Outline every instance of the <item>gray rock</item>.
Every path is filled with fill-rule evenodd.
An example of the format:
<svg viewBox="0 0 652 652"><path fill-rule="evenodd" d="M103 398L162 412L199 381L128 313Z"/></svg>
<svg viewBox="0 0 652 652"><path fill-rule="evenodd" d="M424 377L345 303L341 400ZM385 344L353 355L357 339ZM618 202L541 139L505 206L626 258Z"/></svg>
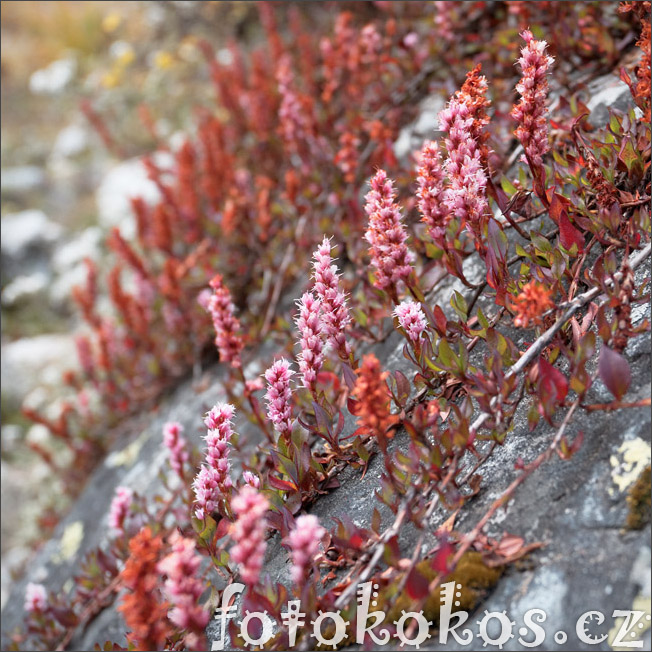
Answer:
<svg viewBox="0 0 652 652"><path fill-rule="evenodd" d="M420 148L425 139L435 139L435 130L438 130L438 118L440 111L445 107L445 101L441 93L429 95L420 102L418 117L411 123L402 128L394 145L394 152L399 159L403 159Z"/></svg>
<svg viewBox="0 0 652 652"><path fill-rule="evenodd" d="M609 108L622 112L629 110L634 104L629 87L614 74L603 76L594 80L588 84L588 101L586 102L587 108L591 111L590 118L590 122L596 127L604 127L609 121Z"/></svg>

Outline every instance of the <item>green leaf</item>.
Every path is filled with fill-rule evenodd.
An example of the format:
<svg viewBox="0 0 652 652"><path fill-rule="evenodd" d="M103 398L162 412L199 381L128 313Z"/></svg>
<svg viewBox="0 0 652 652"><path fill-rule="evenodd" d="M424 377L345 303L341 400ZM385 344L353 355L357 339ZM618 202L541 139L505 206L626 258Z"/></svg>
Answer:
<svg viewBox="0 0 652 652"><path fill-rule="evenodd" d="M461 295L458 291L454 291L454 293L450 301L451 305L455 311L462 319L466 321L468 314L468 305L463 295Z"/></svg>
<svg viewBox="0 0 652 652"><path fill-rule="evenodd" d="M501 186L505 193L509 195L515 194L517 192L517 188L506 178L508 177L503 176L500 181Z"/></svg>

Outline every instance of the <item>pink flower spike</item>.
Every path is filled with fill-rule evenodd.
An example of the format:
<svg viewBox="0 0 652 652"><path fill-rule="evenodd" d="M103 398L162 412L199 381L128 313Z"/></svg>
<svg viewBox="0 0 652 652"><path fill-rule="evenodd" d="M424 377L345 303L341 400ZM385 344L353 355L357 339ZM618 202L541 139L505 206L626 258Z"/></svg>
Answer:
<svg viewBox="0 0 652 652"><path fill-rule="evenodd" d="M369 220L365 238L370 246L371 261L376 273L376 278L374 284L377 288L398 294L398 283L407 281L411 274L414 255L408 248L406 243L408 236L403 224L399 206L395 200L395 193L392 181L388 179L385 170L379 169L371 181L371 190L367 193L365 209Z"/></svg>
<svg viewBox="0 0 652 652"><path fill-rule="evenodd" d="M294 373L290 368L290 363L283 358L273 363L265 373L268 389L265 396L267 403L267 416L272 422L279 435L289 438L292 428L292 392L290 384L291 378Z"/></svg>
<svg viewBox="0 0 652 652"><path fill-rule="evenodd" d="M317 376L323 364L323 327L321 311L321 303L312 293L306 292L298 303L300 313L296 319L296 323L300 336L299 342L301 349L298 359L304 385L314 396L316 392L316 386Z"/></svg>
<svg viewBox="0 0 652 652"><path fill-rule="evenodd" d="M411 299L402 302L399 306L396 307L393 314L397 317L400 325L405 331L411 341L417 343L423 335L427 325L426 318L420 305Z"/></svg>
<svg viewBox="0 0 652 652"><path fill-rule="evenodd" d="M183 465L187 462L189 458L186 441L182 435L183 431L183 426L177 422L169 422L164 425L163 432L163 439L165 447L168 449L169 453L170 466L179 476L183 478Z"/></svg>
<svg viewBox="0 0 652 652"><path fill-rule="evenodd" d="M217 508L219 501L227 496L232 485L230 474L229 449L229 441L233 434L232 425L232 420L235 411L233 405L226 403L218 403L206 414L205 421L208 432L204 438L206 442L206 457L205 464L198 473L193 483L193 488L195 495L195 515L198 519L202 520Z"/></svg>
<svg viewBox="0 0 652 652"><path fill-rule="evenodd" d="M450 184L443 195L447 209L457 217L479 238L481 231L481 223L489 208L485 195L486 175L482 166L480 149L473 135L473 121L472 108L459 97L453 97L446 108L440 114L440 129L447 132L448 136L445 141L448 157L445 164L445 168Z"/></svg>
<svg viewBox="0 0 652 652"><path fill-rule="evenodd" d="M323 320L323 332L329 344L337 351L340 358L346 362L349 358L351 351L345 337L345 330L351 320L346 302L346 296L339 288L339 275L336 266L332 264L330 239L325 236L322 242L313 255L314 289L322 304Z"/></svg>
<svg viewBox="0 0 652 652"><path fill-rule="evenodd" d="M31 583L31 582L26 585L25 595L24 610L30 613L41 613L45 611L47 607L47 593L45 587L41 584Z"/></svg>
<svg viewBox="0 0 652 652"><path fill-rule="evenodd" d="M195 645L203 634L209 619L209 612L197 604L205 588L203 582L197 577L201 562L201 557L196 553L194 540L174 533L171 540L172 546L172 551L158 563L157 568L160 573L167 576L164 585L164 590L169 600L174 606L168 615L171 621L180 628L190 632L185 639L185 644L188 649L196 649Z"/></svg>
<svg viewBox="0 0 652 652"><path fill-rule="evenodd" d="M133 497L133 492L129 488L120 486L116 488L115 495L112 500L109 512L109 528L118 534L124 534L124 523L132 503Z"/></svg>
<svg viewBox="0 0 652 652"><path fill-rule="evenodd" d="M417 173L417 182L418 186L417 193L419 210L422 217L421 221L425 223L432 238L436 242L443 235L448 219L449 212L444 200L444 177L438 145L433 141L425 141L419 154L419 165Z"/></svg>
<svg viewBox="0 0 652 652"><path fill-rule="evenodd" d="M266 548L265 537L266 528L264 518L269 508L269 504L265 496L249 485L245 485L232 500L232 508L238 519L231 525L231 536L235 543L231 550L231 559L238 564L241 577L245 584L252 586L257 584L263 563Z"/></svg>
<svg viewBox="0 0 652 652"><path fill-rule="evenodd" d="M319 550L319 543L326 533L325 529L321 526L318 519L315 515L306 514L298 517L295 522L295 526L288 535L286 542L289 547L292 561L291 574L292 582L300 586L304 584L314 564L315 558Z"/></svg>
<svg viewBox="0 0 652 652"><path fill-rule="evenodd" d="M241 328L240 323L235 316L235 310L229 290L224 286L222 276L218 274L211 280L210 285L213 289L213 293L209 300L207 309L211 316L216 334L215 343L220 355L220 359L224 362L230 363L234 368L238 368L242 365L240 355L244 345L240 332Z"/></svg>
<svg viewBox="0 0 652 652"><path fill-rule="evenodd" d="M522 71L522 78L515 88L521 96L520 101L513 108L510 114L518 123L515 135L523 146L527 159L535 166L542 166L542 156L549 151L548 134L547 109L546 105L548 90L547 72L555 59L545 54L547 42L535 40L530 30L526 30L521 33L521 37L526 41L526 46L521 51L521 56L518 61Z"/></svg>

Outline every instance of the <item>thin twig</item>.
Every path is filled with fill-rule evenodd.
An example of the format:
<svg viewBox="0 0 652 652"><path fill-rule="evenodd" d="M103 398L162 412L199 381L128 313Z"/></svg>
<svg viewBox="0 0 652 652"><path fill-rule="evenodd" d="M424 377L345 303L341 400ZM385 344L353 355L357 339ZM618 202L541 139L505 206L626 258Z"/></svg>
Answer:
<svg viewBox="0 0 652 652"><path fill-rule="evenodd" d="M557 333L571 318L579 309L601 294L601 287L595 287L565 304L558 306L566 309L563 315L537 339L510 369L505 376L505 381L523 371L541 352L552 340ZM629 259L628 265L633 271L642 264L645 259L649 257L651 249L649 242L642 250ZM470 435L475 434L491 414L484 412L470 425ZM605 282L610 285L622 279L623 274L621 270ZM490 403L491 408L496 406L496 396Z"/></svg>

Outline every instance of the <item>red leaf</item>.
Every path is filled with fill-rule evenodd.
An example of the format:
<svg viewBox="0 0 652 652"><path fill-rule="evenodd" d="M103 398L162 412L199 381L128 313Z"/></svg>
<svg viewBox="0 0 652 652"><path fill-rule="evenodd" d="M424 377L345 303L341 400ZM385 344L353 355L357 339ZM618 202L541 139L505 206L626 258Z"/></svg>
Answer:
<svg viewBox="0 0 652 652"><path fill-rule="evenodd" d="M317 378L316 382L320 385L326 385L332 384L334 391L339 392L340 382L339 378L332 372L328 371L321 371L317 374Z"/></svg>
<svg viewBox="0 0 652 652"><path fill-rule="evenodd" d="M434 309L433 312L435 320L435 325L437 330L439 334L443 336L446 334L447 326L447 320L445 315L441 307L437 304Z"/></svg>
<svg viewBox="0 0 652 652"><path fill-rule="evenodd" d="M218 541L222 538L228 533L231 523L227 518L223 518L218 521L214 537L214 541Z"/></svg>
<svg viewBox="0 0 652 652"><path fill-rule="evenodd" d="M584 249L584 239L581 233L573 226L568 217L566 211L561 211L559 218L559 223L560 242L565 249L570 250L573 244L576 244L578 249L578 254L582 253Z"/></svg>
<svg viewBox="0 0 652 652"><path fill-rule="evenodd" d="M269 483L273 488L278 489L284 491L297 491L297 486L293 483L283 480L273 475L269 475L268 478Z"/></svg>
<svg viewBox="0 0 652 652"><path fill-rule="evenodd" d="M631 374L629 364L622 355L606 346L603 346L599 358L599 375L605 385L618 401L626 394L631 382Z"/></svg>
<svg viewBox="0 0 652 652"><path fill-rule="evenodd" d="M429 595L429 582L416 568L412 568L406 580L406 590L409 596L413 600L419 600Z"/></svg>
<svg viewBox="0 0 652 652"><path fill-rule="evenodd" d="M549 214L551 218L555 223L559 224L560 218L562 213L566 213L566 208L569 204L569 200L561 195L553 192L550 201Z"/></svg>
<svg viewBox="0 0 652 652"><path fill-rule="evenodd" d="M450 543L446 537L442 537L442 542L431 563L431 567L437 572L448 573L450 570L449 563L449 559L455 552L454 546Z"/></svg>
<svg viewBox="0 0 652 652"><path fill-rule="evenodd" d="M542 391L547 394L553 394L556 398L556 402L560 404L565 400L569 387L568 382L564 375L541 356L538 363L539 379L539 386Z"/></svg>

